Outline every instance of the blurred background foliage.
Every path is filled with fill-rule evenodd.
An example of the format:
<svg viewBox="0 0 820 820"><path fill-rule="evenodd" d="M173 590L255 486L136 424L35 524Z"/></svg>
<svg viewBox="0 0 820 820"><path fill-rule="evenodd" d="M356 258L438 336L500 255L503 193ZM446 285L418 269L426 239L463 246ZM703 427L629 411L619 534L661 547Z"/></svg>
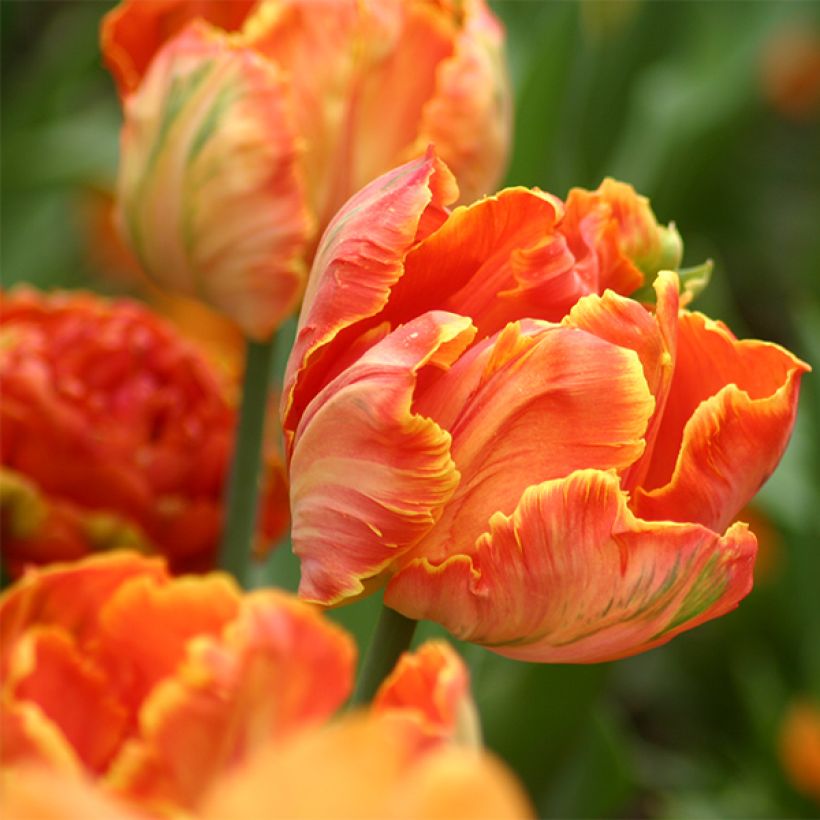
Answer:
<svg viewBox="0 0 820 820"><path fill-rule="evenodd" d="M563 196L572 185L594 187L608 174L630 182L651 198L660 221L675 219L686 242L686 265L714 258L716 274L697 307L727 322L739 336L763 337L787 345L820 368L820 2L512 2L493 3L508 29L511 71L516 100L515 145L507 182L541 187ZM820 785L813 799L796 788L785 758L810 754L800 746L800 718L790 741L784 721L795 703L820 702L820 381L816 372L805 380L798 425L786 459L747 514L762 541L754 592L735 613L678 638L669 645L631 660L596 666L535 666L504 660L476 647L460 647L470 663L487 742L520 773L542 816L695 818L810 817L820 813ZM116 169L119 111L112 83L100 64L96 31L107 2L2 0L2 272L5 287L22 280L44 287L89 287L110 292L124 288L105 233L105 217ZM366 645L380 601L372 599L333 613ZM285 548L257 573L295 586L298 570Z"/></svg>

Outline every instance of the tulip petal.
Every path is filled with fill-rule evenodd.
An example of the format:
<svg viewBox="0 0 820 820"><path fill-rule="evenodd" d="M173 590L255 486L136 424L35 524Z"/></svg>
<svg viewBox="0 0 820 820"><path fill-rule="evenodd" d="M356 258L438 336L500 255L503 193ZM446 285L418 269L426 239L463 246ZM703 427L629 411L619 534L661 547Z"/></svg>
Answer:
<svg viewBox="0 0 820 820"><path fill-rule="evenodd" d="M14 645L8 675L4 681L6 690L17 703L30 703L36 706L60 732L88 770L98 773L104 771L124 738L128 725L128 713L111 693L105 676L93 662L84 657L81 649L68 633L56 627L37 627L29 629ZM88 721L88 715L94 715L94 721Z"/></svg>
<svg viewBox="0 0 820 820"><path fill-rule="evenodd" d="M587 468L626 470L644 451L643 436L654 407L638 356L631 350L612 345L583 330L537 322L509 325L502 333L473 347L453 368L420 392L416 409L452 433L452 456L462 479L433 531L412 552L438 561L448 555L468 551L496 511L511 514L525 489L532 484L565 476L573 470Z"/></svg>
<svg viewBox="0 0 820 820"><path fill-rule="evenodd" d="M305 273L302 259L312 228L298 168L298 146L288 107L286 81L277 69L250 49L243 49L200 21L169 42L157 55L139 89L126 100L119 180L119 200L127 239L146 273L165 288L202 299L235 320L247 335L258 340L265 340L292 308L300 295Z"/></svg>
<svg viewBox="0 0 820 820"><path fill-rule="evenodd" d="M285 374L282 404L283 428L288 446L304 408L324 383L336 351L344 351L361 333L358 323L376 316L386 303L391 287L401 278L405 253L418 239L420 230L430 218L434 221L425 231L437 227L444 215L444 207L458 195L453 176L431 150L425 156L380 177L349 200L328 227L318 248L300 316L299 327Z"/></svg>
<svg viewBox="0 0 820 820"><path fill-rule="evenodd" d="M790 437L797 408L800 380L809 367L778 345L751 340L738 341L725 326L694 312L680 315L677 357L667 405L643 486L636 491L633 506L639 516L649 519L697 522L717 531L722 530L756 493L778 464Z"/></svg>
<svg viewBox="0 0 820 820"><path fill-rule="evenodd" d="M364 580L375 576L423 536L432 526L459 479L450 455L450 435L431 420L410 409L418 372L427 365L446 369L475 335L469 319L445 313L429 313L391 333L333 381L310 403L300 423L293 448L291 493L293 550L302 561L301 597L327 604L361 593Z"/></svg>
<svg viewBox="0 0 820 820"><path fill-rule="evenodd" d="M12 820L148 820L145 814L113 799L92 781L71 773L56 773L48 768L37 766L24 766L0 772L0 791L5 818Z"/></svg>
<svg viewBox="0 0 820 820"><path fill-rule="evenodd" d="M625 657L663 644L679 633L732 610L751 589L756 540L745 525L736 524L721 537L699 525L641 521L632 514L615 474L583 469L564 479L545 482L527 489L513 515L496 514L472 551L436 563L420 557L394 576L386 591L385 602L411 618L437 620L459 638L484 644L501 655L524 660L554 662L599 662Z"/></svg>
<svg viewBox="0 0 820 820"><path fill-rule="evenodd" d="M654 283L656 302L654 315L634 300L620 296L608 289L602 296L593 294L580 299L561 324L567 326L580 328L609 342L634 351L638 354L649 389L655 400L655 410L645 433L646 450L643 457L626 472L622 479L622 485L627 491L638 485L649 466L649 458L660 428L672 382L677 344L677 332L679 297L678 275L667 271L660 273Z"/></svg>
<svg viewBox="0 0 820 820"><path fill-rule="evenodd" d="M526 818L534 816L521 787L498 761L471 749L449 748L428 753L418 748L414 732L406 732L407 726L383 716L360 714L348 715L329 725L263 749L245 765L221 780L207 798L201 816L206 820L256 820L262 817L311 818L358 818L365 820L467 820L471 818Z"/></svg>
<svg viewBox="0 0 820 820"><path fill-rule="evenodd" d="M470 694L468 669L460 656L444 641L428 641L415 651L403 653L392 672L381 684L373 700L372 708L375 712L400 715L418 719L423 734L436 741L455 740L471 745L480 745L480 726L477 713Z"/></svg>
<svg viewBox="0 0 820 820"><path fill-rule="evenodd" d="M202 636L189 643L187 655L176 672L153 691L140 712L140 737L127 743L105 781L115 791L160 810L178 805L194 808L216 776L245 757L260 743L326 720L344 701L351 691L356 648L346 632L324 619L318 611L279 592L265 591L247 595L236 620L218 637Z"/></svg>
<svg viewBox="0 0 820 820"><path fill-rule="evenodd" d="M647 198L637 194L631 185L606 178L595 192L578 188L572 189L567 197L565 218L560 225L584 275L592 285L590 289L595 292L611 289L625 295L631 294L643 284L646 277L651 281L660 270L677 270L682 256L682 242L674 226L665 227L658 225Z"/></svg>
<svg viewBox="0 0 820 820"><path fill-rule="evenodd" d="M75 564L57 564L44 569L31 569L13 586L0 596L0 672L4 676L8 673L9 650L31 625L34 618L39 626L56 626L73 635L79 646L98 637L100 609L117 589L134 577L145 576L160 582L169 578L162 559L150 559L134 553L116 552L107 555L101 555L79 567Z"/></svg>
<svg viewBox="0 0 820 820"><path fill-rule="evenodd" d="M450 57L442 62L437 71L435 93L424 107L417 150L431 143L436 145L441 156L459 180L461 202L468 203L495 189L503 170L509 148L512 118L509 83L503 46L503 29L488 10L483 0L471 0L462 6L463 20Z"/></svg>
<svg viewBox="0 0 820 820"><path fill-rule="evenodd" d="M101 48L104 61L114 77L121 97L135 90L146 72L151 61L161 46L193 20L199 18L227 31L233 31L240 27L257 0L149 0L123 0L104 16L101 26Z"/></svg>
<svg viewBox="0 0 820 820"><path fill-rule="evenodd" d="M98 613L100 637L111 685L119 689L119 697L136 712L143 700L159 681L173 674L189 640L198 635L218 635L237 613L240 600L239 589L229 576L213 573L203 576L186 576L161 584L151 577L143 576L131 579L118 588Z"/></svg>
<svg viewBox="0 0 820 820"><path fill-rule="evenodd" d="M510 188L473 204L455 209L443 225L407 254L404 276L395 285L381 317L397 325L429 309L453 310L471 317L483 336L497 331L507 323L523 316L559 320L578 298L590 291L573 270L574 259L556 225L564 211L560 200L537 190Z"/></svg>
<svg viewBox="0 0 820 820"><path fill-rule="evenodd" d="M0 725L2 729L2 742L0 746L0 770L17 768L22 764L44 764L52 772L61 770L74 775L83 769L81 761L61 730L35 702L15 700L6 690L0 698Z"/></svg>

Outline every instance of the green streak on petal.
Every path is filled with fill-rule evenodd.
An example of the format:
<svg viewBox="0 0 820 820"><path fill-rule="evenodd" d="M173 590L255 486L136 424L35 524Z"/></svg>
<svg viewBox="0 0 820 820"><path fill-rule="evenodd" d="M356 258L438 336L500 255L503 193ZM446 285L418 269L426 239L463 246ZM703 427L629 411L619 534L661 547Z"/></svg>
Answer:
<svg viewBox="0 0 820 820"><path fill-rule="evenodd" d="M677 613L662 631L652 638L661 636L699 615L719 600L723 594L728 584L728 577L724 574L719 574L717 570L720 562L720 555L716 554L710 557L700 574L691 587Z"/></svg>
<svg viewBox="0 0 820 820"><path fill-rule="evenodd" d="M151 273L145 249L140 222L137 214L147 189L152 181L152 174L172 128L179 117L185 104L201 86L213 68L213 61L204 63L189 74L183 77L173 77L166 98L166 103L162 110L162 117L154 139L138 185L133 197L128 198L123 209L132 249L144 271Z"/></svg>
<svg viewBox="0 0 820 820"><path fill-rule="evenodd" d="M195 162L197 158L209 141L224 118L226 113L238 98L237 90L233 86L229 85L222 88L218 93L203 118L191 143L186 159L186 172ZM191 206L197 203L197 196L190 196L183 199L182 229L183 237L183 244L188 257L192 256L195 243L198 238L195 231L194 220L195 214ZM225 170L221 168L217 171Z"/></svg>
<svg viewBox="0 0 820 820"><path fill-rule="evenodd" d="M190 167L213 134L218 124L222 119L225 113L238 97L236 90L233 86L226 86L221 89L203 119L189 149L186 164Z"/></svg>
<svg viewBox="0 0 820 820"><path fill-rule="evenodd" d="M163 109L161 121L146 166L144 179L150 175L171 129L178 118L184 106L197 91L213 68L213 61L205 63L198 67L188 75L183 77L176 77L172 80L167 97L166 105Z"/></svg>

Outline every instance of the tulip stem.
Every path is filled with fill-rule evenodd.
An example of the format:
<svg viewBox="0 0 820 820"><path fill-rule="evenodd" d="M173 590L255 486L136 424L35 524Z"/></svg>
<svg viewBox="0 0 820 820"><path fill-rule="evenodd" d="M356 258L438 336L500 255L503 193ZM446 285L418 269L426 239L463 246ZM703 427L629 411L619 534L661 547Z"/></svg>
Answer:
<svg viewBox="0 0 820 820"><path fill-rule="evenodd" d="M386 606L383 605L375 631L370 643L360 671L359 681L351 702L352 705L364 705L372 700L379 686L392 670L401 654L409 648L418 622L409 618Z"/></svg>
<svg viewBox="0 0 820 820"><path fill-rule="evenodd" d="M260 465L262 460L264 426L271 374L275 334L268 341L258 342L248 339L246 345L246 359L240 412L228 486L223 533L219 555L219 566L234 576L242 586L246 585L258 510Z"/></svg>

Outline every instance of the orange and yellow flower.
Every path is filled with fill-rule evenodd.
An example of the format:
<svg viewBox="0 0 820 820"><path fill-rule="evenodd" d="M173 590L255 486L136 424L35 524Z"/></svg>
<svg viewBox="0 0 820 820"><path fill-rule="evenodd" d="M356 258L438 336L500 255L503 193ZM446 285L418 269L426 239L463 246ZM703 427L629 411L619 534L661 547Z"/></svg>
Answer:
<svg viewBox="0 0 820 820"><path fill-rule="evenodd" d="M504 168L509 138L509 94L502 54L503 33L483 0L452 3L435 0L392 0L372 4L349 0L264 0L228 3L187 0L126 0L106 16L102 28L102 50L123 98L124 112L119 188L122 228L145 272L167 289L198 297L231 317L253 338L264 340L299 300L316 234L350 195L381 173L423 151L432 141L454 169L466 200L492 189Z"/></svg>
<svg viewBox="0 0 820 820"><path fill-rule="evenodd" d="M223 574L171 578L161 561L131 553L115 553L30 572L0 599L0 716L2 724L3 805L12 816L143 816L141 812L202 817L297 817L322 809L326 816L395 816L411 797L414 811L397 816L436 816L437 805L467 817L479 794L508 817L529 815L526 801L507 773L474 748L454 748L464 738L459 717L470 703L467 673L459 657L447 646L436 642L404 656L391 678L384 682L372 709L325 726L351 690L356 650L349 636L310 606L278 591L243 593ZM44 770L59 789L38 790ZM475 787L475 794L459 797L453 787Z"/></svg>
<svg viewBox="0 0 820 820"><path fill-rule="evenodd" d="M456 635L517 659L592 663L644 651L735 607L751 586L756 539L735 516L775 468L790 436L804 363L774 344L737 340L723 324L680 308L679 279L673 271L682 250L676 232L659 226L645 201L627 186L609 180L596 192L573 191L566 204L540 191L514 188L448 214L444 206L456 198L453 176L432 152L377 180L348 202L329 227L318 250L287 372L282 411L290 475L294 549L302 561L301 596L325 604L340 603L386 583L385 602L409 618L437 620ZM653 282L657 304L651 309L626 295Z"/></svg>
<svg viewBox="0 0 820 820"><path fill-rule="evenodd" d="M26 288L2 295L2 328L0 332L0 382L3 394L0 441L0 510L4 563L16 575L24 564L73 559L94 551L126 546L165 553L175 571L212 567L222 524L222 496L235 423L234 380L218 370L164 322L134 302L110 301L87 294L43 295ZM288 499L281 459L273 444L268 448L261 530L264 541L277 538L288 523Z"/></svg>

